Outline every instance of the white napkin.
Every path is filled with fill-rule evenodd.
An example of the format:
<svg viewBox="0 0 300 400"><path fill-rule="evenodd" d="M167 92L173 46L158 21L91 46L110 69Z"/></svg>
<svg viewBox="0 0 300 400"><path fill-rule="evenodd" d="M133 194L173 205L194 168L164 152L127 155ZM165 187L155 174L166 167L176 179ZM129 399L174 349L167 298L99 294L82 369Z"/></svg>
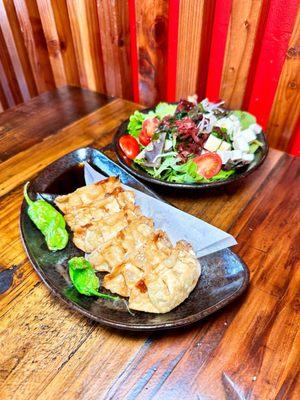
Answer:
<svg viewBox="0 0 300 400"><path fill-rule="evenodd" d="M136 204L140 206L144 215L154 220L155 227L164 230L169 236L173 244L180 240L185 240L192 245L197 257L203 256L237 244L235 238L227 233L207 223L160 200L156 199L133 188L122 184L124 189L129 189L134 191L136 196ZM85 163L84 170L84 174L86 185L91 184L107 178L96 171L87 163Z"/></svg>

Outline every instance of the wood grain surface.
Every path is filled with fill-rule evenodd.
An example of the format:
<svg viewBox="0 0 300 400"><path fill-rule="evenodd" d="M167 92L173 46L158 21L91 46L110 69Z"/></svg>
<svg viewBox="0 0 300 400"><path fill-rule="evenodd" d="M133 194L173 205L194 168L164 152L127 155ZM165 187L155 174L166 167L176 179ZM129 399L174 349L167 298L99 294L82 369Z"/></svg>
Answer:
<svg viewBox="0 0 300 400"><path fill-rule="evenodd" d="M67 5L74 45L79 74L80 83L82 87L88 88L92 90L97 90L101 92L106 92L106 88L104 75L102 53L98 20L96 0L91 0L87 2L79 0L67 0Z"/></svg>
<svg viewBox="0 0 300 400"><path fill-rule="evenodd" d="M180 2L180 8L178 25L178 37L180 37L180 41L178 43L177 53L176 100L178 100L182 97L186 97L195 93L197 89L198 75L198 71L196 67L192 68L193 65L199 65L200 62L204 62L204 60L200 60L201 34L205 23L203 18L204 14L205 0L187 0ZM197 46L191 44L197 42ZM185 79L188 75L189 79Z"/></svg>
<svg viewBox="0 0 300 400"><path fill-rule="evenodd" d="M241 0L233 0L226 45L220 93L221 98L225 100L228 107L233 108L241 108L242 106L254 48L256 42L255 39L257 30L259 26L261 12L264 2L260 0L255 1Z"/></svg>
<svg viewBox="0 0 300 400"><path fill-rule="evenodd" d="M166 90L167 50L168 4L168 0L155 0L152 2L145 0L136 1L136 24L138 57L139 87L139 96L141 104L152 105L166 98Z"/></svg>
<svg viewBox="0 0 300 400"><path fill-rule="evenodd" d="M12 33L16 49L18 53L20 63L21 63L28 90L31 97L35 96L37 93L37 88L34 76L32 70L28 54L27 48L26 48L22 30L19 22L14 4L11 0L3 0L1 3L1 26L3 31L6 31L5 35L6 37L6 43L13 53L12 45L13 46L10 40L11 36L9 33L9 27ZM15 70L17 76L19 66L18 59L16 58L14 52L14 57L12 58ZM22 79L19 76L18 80Z"/></svg>
<svg viewBox="0 0 300 400"><path fill-rule="evenodd" d="M271 150L265 164L243 183L225 189L196 193L167 191L160 188L159 194L180 208L234 235L239 243L234 249L249 265L251 280L250 287L244 296L231 305L195 325L179 330L150 334L127 333L105 328L69 309L54 297L39 279L28 261L20 240L18 224L23 185L47 165L68 152L82 146L91 145L99 148L109 143L118 125L140 106L122 99L113 99L81 89L65 87L61 90L42 95L29 102L1 114L0 124L4 132L0 137L0 156L2 161L0 172L0 264L4 269L16 264L17 268L11 289L0 296L0 398L4 400L101 399L255 399L274 400L297 399L300 391L299 376L300 319L299 314L300 260L299 253L300 183L299 178L300 160L277 150Z"/></svg>
<svg viewBox="0 0 300 400"><path fill-rule="evenodd" d="M285 150L289 150L289 145L290 137L289 132L293 131L300 115L300 91L296 89L300 88L300 7L299 10L293 32L289 44L289 48L286 54L286 58L281 73L268 125L268 130L270 133L270 141L272 146Z"/></svg>
<svg viewBox="0 0 300 400"><path fill-rule="evenodd" d="M53 74L47 52L47 47L38 9L36 3L29 0L16 0L14 3L16 13L23 36L24 43L26 48L37 88L39 93L53 89L55 85Z"/></svg>
<svg viewBox="0 0 300 400"><path fill-rule="evenodd" d="M130 58L129 18L128 11L128 0L112 2L109 0L97 0L97 6L103 56L105 77L107 92L111 95L125 98L132 99L132 86Z"/></svg>

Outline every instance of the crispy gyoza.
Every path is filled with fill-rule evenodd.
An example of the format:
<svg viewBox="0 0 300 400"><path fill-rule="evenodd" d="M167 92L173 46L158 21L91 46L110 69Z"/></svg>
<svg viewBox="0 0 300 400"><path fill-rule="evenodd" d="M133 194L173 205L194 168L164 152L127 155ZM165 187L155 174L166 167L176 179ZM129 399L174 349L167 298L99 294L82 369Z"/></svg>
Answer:
<svg viewBox="0 0 300 400"><path fill-rule="evenodd" d="M186 299L194 288L200 276L200 265L190 245L183 241L177 242L176 247L172 245L166 233L160 230L155 230L153 220L142 215L140 208L134 204L134 192L122 189L118 178L109 178L101 182L81 188L66 196L59 196L56 200L56 205L63 211L67 223L73 232L73 240L75 245L86 253L86 257L96 270L108 272L103 279L103 286L112 292L129 298L129 307L136 310L154 313L164 313L170 311Z"/></svg>
<svg viewBox="0 0 300 400"><path fill-rule="evenodd" d="M120 188L121 190L120 182L117 177L110 177L100 182L82 187L70 194L57 197L55 203L64 214L67 214L81 208L85 206L94 205L96 201L100 201L108 195L112 193L115 189Z"/></svg>
<svg viewBox="0 0 300 400"><path fill-rule="evenodd" d="M129 306L131 309L155 313L164 313L170 311L185 300L194 288L200 276L200 265L190 245L182 241L177 243L174 248L166 247L159 240L156 245L152 242L145 246L141 249L138 256L113 269L111 273L105 276L103 282L103 286L113 292L125 296L129 297ZM151 252L156 248L156 258L149 258L149 247Z"/></svg>
<svg viewBox="0 0 300 400"><path fill-rule="evenodd" d="M143 216L133 219L124 229L119 232L114 239L107 242L102 246L99 246L89 254L86 257L92 264L96 270L110 272L115 267L125 262L128 257L132 255L147 241L149 237L154 231L154 225L152 220Z"/></svg>

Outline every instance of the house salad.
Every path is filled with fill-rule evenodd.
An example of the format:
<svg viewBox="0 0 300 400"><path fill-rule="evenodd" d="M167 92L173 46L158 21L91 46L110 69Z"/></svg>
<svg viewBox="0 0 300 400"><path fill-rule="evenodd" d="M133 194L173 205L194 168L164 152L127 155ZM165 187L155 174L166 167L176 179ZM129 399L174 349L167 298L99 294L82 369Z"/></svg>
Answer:
<svg viewBox="0 0 300 400"><path fill-rule="evenodd" d="M128 134L121 136L119 140L119 144L126 157L133 161L132 166L137 169L142 169L153 177L164 181L176 183L198 183L225 180L232 175L239 169L254 161L254 154L263 144L256 137L262 130L261 126L257 124L254 116L246 112L238 110L232 111L227 110L222 107L223 102L215 104L205 99L198 103L195 95L187 100L183 99L177 104L159 103L154 110L147 113L136 111L131 115L127 128Z"/></svg>

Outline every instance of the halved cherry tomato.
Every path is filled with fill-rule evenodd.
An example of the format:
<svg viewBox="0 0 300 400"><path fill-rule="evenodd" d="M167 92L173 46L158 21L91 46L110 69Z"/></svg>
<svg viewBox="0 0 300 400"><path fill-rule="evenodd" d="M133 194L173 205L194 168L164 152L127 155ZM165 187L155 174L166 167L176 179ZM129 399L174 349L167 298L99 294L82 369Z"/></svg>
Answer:
<svg viewBox="0 0 300 400"><path fill-rule="evenodd" d="M198 165L197 171L200 175L207 179L211 178L217 174L218 174L221 169L222 164L222 160L218 154L214 153L206 153L204 154L199 156L192 160Z"/></svg>
<svg viewBox="0 0 300 400"><path fill-rule="evenodd" d="M121 148L124 153L129 159L133 159L138 155L140 151L138 142L137 141L133 136L129 135L123 135L119 140L119 144Z"/></svg>
<svg viewBox="0 0 300 400"><path fill-rule="evenodd" d="M139 138L139 141L143 146L147 146L151 141L151 137L147 136L147 134L142 130L140 134L138 140Z"/></svg>
<svg viewBox="0 0 300 400"><path fill-rule="evenodd" d="M151 138L153 135L160 122L158 118L155 117L153 118L150 117L145 119L142 124L142 133Z"/></svg>

